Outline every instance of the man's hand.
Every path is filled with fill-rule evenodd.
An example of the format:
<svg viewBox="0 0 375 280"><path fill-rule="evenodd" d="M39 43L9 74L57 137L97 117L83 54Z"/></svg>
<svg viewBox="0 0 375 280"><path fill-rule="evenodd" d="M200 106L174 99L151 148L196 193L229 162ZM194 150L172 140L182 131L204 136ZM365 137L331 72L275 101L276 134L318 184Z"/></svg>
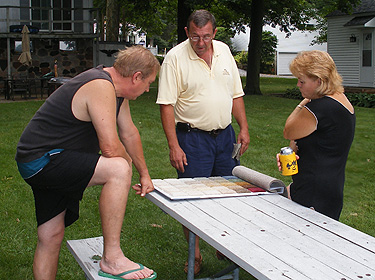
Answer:
<svg viewBox="0 0 375 280"><path fill-rule="evenodd" d="M141 177L140 180L140 184L137 184L131 187L136 191L136 194L141 196L142 197L143 197L148 193L152 192L154 189L154 187L150 177L148 175L148 178L145 178Z"/></svg>
<svg viewBox="0 0 375 280"><path fill-rule="evenodd" d="M242 97L237 98L233 99L233 104L232 113L238 124L240 128L240 131L237 137L237 144L241 143L241 147L240 154L241 155L246 151L249 145L250 141L250 135L249 137L247 118L246 116L245 109L244 101Z"/></svg>
<svg viewBox="0 0 375 280"><path fill-rule="evenodd" d="M171 149L170 150L170 159L171 165L179 171L183 173L184 173L184 168L187 164L188 166L186 155L182 149L178 146L178 147Z"/></svg>
<svg viewBox="0 0 375 280"><path fill-rule="evenodd" d="M250 137L248 131L249 130L240 131L237 138L237 143L241 143L241 146L240 155L243 155L248 148L250 141Z"/></svg>

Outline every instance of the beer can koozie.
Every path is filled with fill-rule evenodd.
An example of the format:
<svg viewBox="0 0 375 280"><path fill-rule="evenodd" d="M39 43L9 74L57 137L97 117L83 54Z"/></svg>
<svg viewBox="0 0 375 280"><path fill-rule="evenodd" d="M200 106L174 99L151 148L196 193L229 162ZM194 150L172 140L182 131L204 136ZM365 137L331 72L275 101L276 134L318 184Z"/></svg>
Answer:
<svg viewBox="0 0 375 280"><path fill-rule="evenodd" d="M289 147L283 147L281 149L279 157L282 169L282 175L287 176L293 175L298 173L298 167L295 152Z"/></svg>

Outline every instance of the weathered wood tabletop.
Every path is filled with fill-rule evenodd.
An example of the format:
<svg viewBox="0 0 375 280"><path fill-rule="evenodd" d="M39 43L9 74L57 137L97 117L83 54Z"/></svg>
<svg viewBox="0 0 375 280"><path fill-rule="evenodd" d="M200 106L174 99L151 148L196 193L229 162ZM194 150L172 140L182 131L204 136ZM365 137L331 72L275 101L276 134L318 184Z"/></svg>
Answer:
<svg viewBox="0 0 375 280"><path fill-rule="evenodd" d="M215 198L172 201L155 190L146 197L164 211L212 246L221 252L239 266L258 279L291 279L300 280L309 279L324 280L375 279L375 238L325 216L308 208L301 206L280 195L265 195L229 198Z"/></svg>

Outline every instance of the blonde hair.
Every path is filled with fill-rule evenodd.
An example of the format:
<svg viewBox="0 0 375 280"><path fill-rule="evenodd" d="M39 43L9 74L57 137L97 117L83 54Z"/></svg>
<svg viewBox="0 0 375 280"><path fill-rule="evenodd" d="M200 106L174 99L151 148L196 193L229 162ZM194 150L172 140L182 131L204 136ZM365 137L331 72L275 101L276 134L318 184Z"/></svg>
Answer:
<svg viewBox="0 0 375 280"><path fill-rule="evenodd" d="M289 68L292 73L296 77L307 76L308 78L315 79L320 79L322 84L317 88L316 93L321 96L326 95L330 95L336 93L336 92L343 93L344 89L342 85L342 78L338 72L335 64L331 56L327 52L316 50L311 51L306 51L300 52L297 56L291 63Z"/></svg>
<svg viewBox="0 0 375 280"><path fill-rule="evenodd" d="M135 46L129 47L123 50L119 50L114 63L113 66L123 77L131 77L134 73L138 72L142 72L142 79L149 77L152 73L160 71L160 64L156 57L147 49L145 47L138 45Z"/></svg>

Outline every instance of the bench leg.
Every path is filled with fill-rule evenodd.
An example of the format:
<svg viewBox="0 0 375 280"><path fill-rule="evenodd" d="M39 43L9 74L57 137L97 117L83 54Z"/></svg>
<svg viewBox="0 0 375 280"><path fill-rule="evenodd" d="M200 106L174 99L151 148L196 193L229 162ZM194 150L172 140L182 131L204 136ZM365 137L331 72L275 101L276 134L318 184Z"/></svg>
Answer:
<svg viewBox="0 0 375 280"><path fill-rule="evenodd" d="M210 278L209 279L219 280L220 279L229 279L238 280L239 278L239 268L237 264L233 263L221 271ZM232 276L228 274L232 272ZM201 278L200 280L202 280Z"/></svg>

